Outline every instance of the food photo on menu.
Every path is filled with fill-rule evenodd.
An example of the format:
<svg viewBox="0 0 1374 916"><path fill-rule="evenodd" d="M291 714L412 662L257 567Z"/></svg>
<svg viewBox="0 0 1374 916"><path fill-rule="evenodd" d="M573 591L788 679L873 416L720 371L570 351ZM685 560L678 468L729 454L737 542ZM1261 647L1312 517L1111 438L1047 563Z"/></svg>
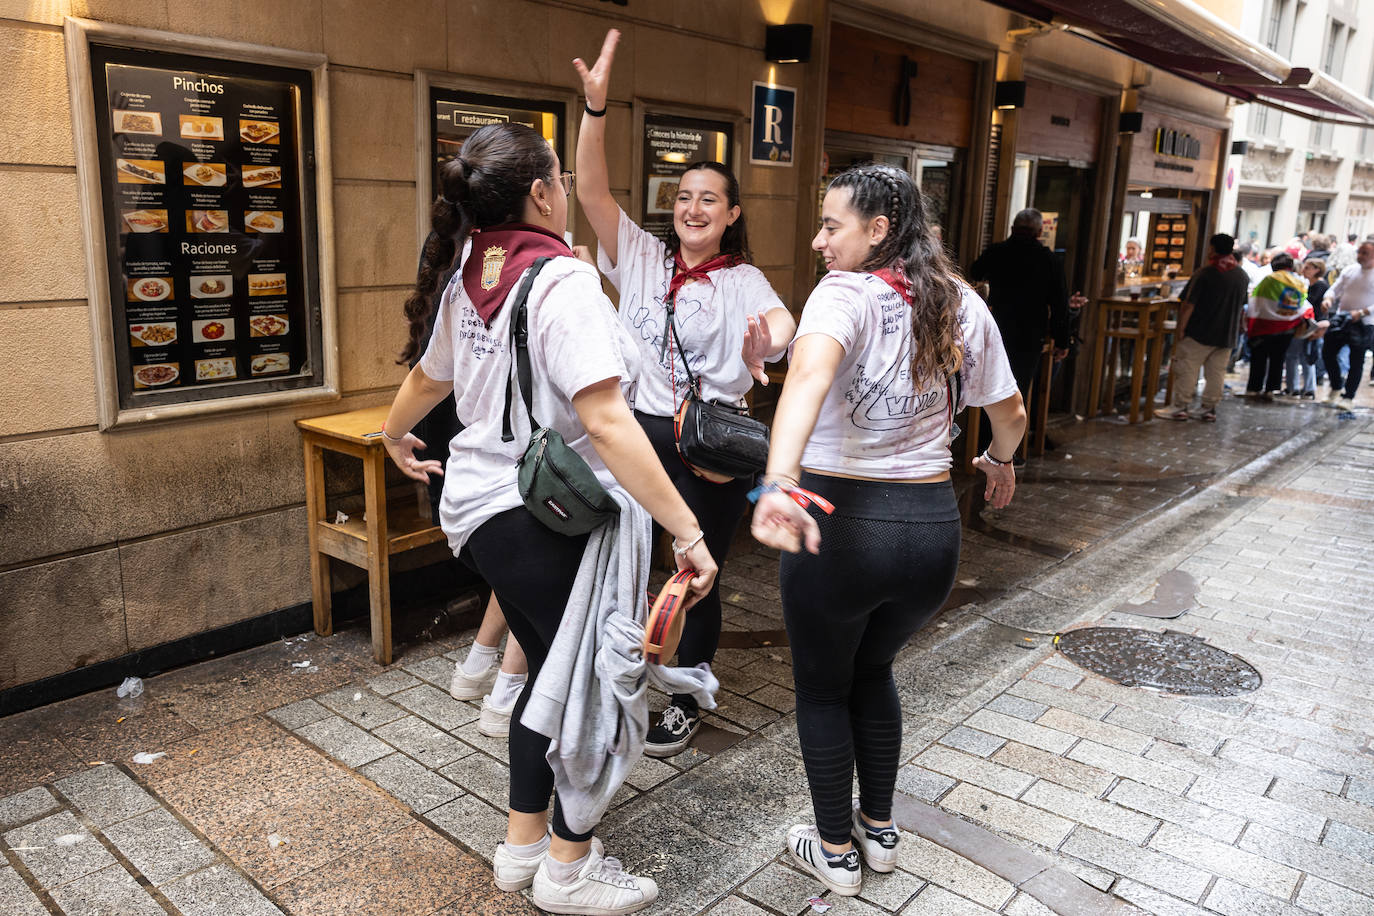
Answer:
<svg viewBox="0 0 1374 916"><path fill-rule="evenodd" d="M186 211L186 228L189 233L225 233L229 231L229 224L228 211L219 209L205 210L193 210Z"/></svg>
<svg viewBox="0 0 1374 916"><path fill-rule="evenodd" d="M282 273L262 273L258 274L250 274L248 278L249 292L250 297L282 295L286 293L287 289L286 275Z"/></svg>
<svg viewBox="0 0 1374 916"><path fill-rule="evenodd" d="M282 211L269 211L255 210L245 213L245 228L246 232L263 233L283 233L285 223Z"/></svg>
<svg viewBox="0 0 1374 916"><path fill-rule="evenodd" d="M118 158L116 162L116 180L123 184L155 184L162 185L166 183L166 172L164 163L158 160L132 159Z"/></svg>
<svg viewBox="0 0 1374 916"><path fill-rule="evenodd" d="M157 277L139 277L130 279L127 284L128 299L137 302L157 302L172 299L174 287L171 278Z"/></svg>
<svg viewBox="0 0 1374 916"><path fill-rule="evenodd" d="M233 295L233 276L229 274L218 274L216 275L193 275L190 279L189 284L191 297L197 299L217 299L228 298Z"/></svg>
<svg viewBox="0 0 1374 916"><path fill-rule="evenodd" d="M284 336L289 332L289 318L283 314L252 315L249 320L250 332L250 337L267 337Z"/></svg>
<svg viewBox="0 0 1374 916"><path fill-rule="evenodd" d="M234 320L230 318L193 321L191 325L192 329L192 340L196 343L215 343L234 339Z"/></svg>
<svg viewBox="0 0 1374 916"><path fill-rule="evenodd" d="M258 167L245 167L242 172L242 183L245 188L281 188L281 168L277 166L260 166Z"/></svg>
<svg viewBox="0 0 1374 916"><path fill-rule="evenodd" d="M195 360L195 377L197 381L220 381L237 377L236 361L234 357L227 356L225 357L214 357Z"/></svg>
<svg viewBox="0 0 1374 916"><path fill-rule="evenodd" d="M184 138L206 140L224 140L223 118L197 115L184 115L179 115L180 136Z"/></svg>
<svg viewBox="0 0 1374 916"><path fill-rule="evenodd" d="M130 232L137 233L167 233L169 229L168 211L164 209L139 209L123 211L121 215Z"/></svg>
<svg viewBox="0 0 1374 916"><path fill-rule="evenodd" d="M289 371L290 367L289 355L285 353L265 353L252 357L250 361L250 375L258 376L282 373Z"/></svg>
<svg viewBox="0 0 1374 916"><path fill-rule="evenodd" d="M189 186L221 187L227 183L227 172L225 163L205 162L198 162L187 165L183 168L183 184Z"/></svg>
<svg viewBox="0 0 1374 916"><path fill-rule="evenodd" d="M279 145L280 141L280 132L279 125L274 121L240 119L239 123L240 127L239 134L241 139L246 142L258 144Z"/></svg>
<svg viewBox="0 0 1374 916"><path fill-rule="evenodd" d="M177 339L177 328L175 322L151 322L130 325L131 345L135 347L165 346L175 343Z"/></svg>
<svg viewBox="0 0 1374 916"><path fill-rule="evenodd" d="M111 112L115 132L126 134L139 134L160 136L162 132L161 115L156 112L121 110L116 109Z"/></svg>
<svg viewBox="0 0 1374 916"><path fill-rule="evenodd" d="M133 367L134 388L154 388L167 386L179 382L180 376L179 366L174 363L152 363Z"/></svg>

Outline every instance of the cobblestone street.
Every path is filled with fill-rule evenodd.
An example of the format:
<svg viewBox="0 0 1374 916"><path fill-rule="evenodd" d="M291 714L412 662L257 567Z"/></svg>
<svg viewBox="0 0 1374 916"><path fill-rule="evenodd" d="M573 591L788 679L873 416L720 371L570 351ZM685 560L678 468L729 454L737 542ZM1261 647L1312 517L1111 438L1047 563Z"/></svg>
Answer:
<svg viewBox="0 0 1374 916"><path fill-rule="evenodd" d="M728 629L715 668L723 688L696 745L673 759L641 761L599 831L610 854L663 887L654 914L798 914L960 916L1118 913L1353 916L1374 912L1374 585L1368 547L1374 535L1374 433L1366 407L1350 418L1308 402L1252 403L1226 398L1218 424L1095 420L1053 428L1056 450L1029 462L1008 510L984 509L966 480L963 561L951 605L899 656L895 671L906 717L896 819L904 834L897 872L866 875L860 898L836 898L787 863L782 840L788 825L812 820L792 710L791 671L778 598L776 556L741 536L723 580ZM372 662L367 631L354 626L324 640L308 635L150 678L142 698L120 701L112 689L0 719L0 913L10 914L405 914L442 916L536 912L525 894L502 894L492 885L489 858L505 831L507 746L476 731L480 702L452 701L445 688L473 630L403 644L390 669ZM1250 662L1264 678L1260 690L1223 698L1182 697L1123 685L1078 667L1054 646L1054 635L1086 624L1191 633ZM1183 616L1163 621L1132 612L1172 570L1196 583Z"/></svg>

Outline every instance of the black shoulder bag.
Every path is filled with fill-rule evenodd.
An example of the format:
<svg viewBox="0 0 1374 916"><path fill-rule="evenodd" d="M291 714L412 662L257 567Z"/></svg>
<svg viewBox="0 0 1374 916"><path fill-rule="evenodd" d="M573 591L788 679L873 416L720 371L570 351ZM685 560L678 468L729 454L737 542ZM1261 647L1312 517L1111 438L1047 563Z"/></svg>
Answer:
<svg viewBox="0 0 1374 916"><path fill-rule="evenodd" d="M748 408L702 399L699 380L691 371L675 329L675 296L669 300L667 311L669 333L678 351L682 351L682 362L688 378L687 392L674 417L674 432L680 456L697 475L720 484L734 478L749 477L765 469L768 455L768 427L748 414ZM676 394L676 360L670 351L670 365Z"/></svg>
<svg viewBox="0 0 1374 916"><path fill-rule="evenodd" d="M551 530L570 536L584 535L618 515L619 507L582 456L570 447L556 430L539 425L532 414L532 373L528 351L527 300L535 277L550 258L544 257L536 260L524 279L512 307L511 338L517 378L532 431L527 447L517 465L518 491L527 509ZM511 423L514 381L508 379L502 440L508 442L514 439Z"/></svg>

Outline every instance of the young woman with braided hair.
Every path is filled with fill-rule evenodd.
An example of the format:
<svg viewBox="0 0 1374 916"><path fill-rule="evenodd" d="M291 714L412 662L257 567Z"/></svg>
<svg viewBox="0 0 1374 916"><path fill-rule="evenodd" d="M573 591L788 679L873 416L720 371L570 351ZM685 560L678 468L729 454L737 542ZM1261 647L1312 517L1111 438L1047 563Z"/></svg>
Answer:
<svg viewBox="0 0 1374 916"><path fill-rule="evenodd" d="M781 595L793 663L798 731L817 823L791 827L787 842L792 858L840 895L858 895L861 881L859 851L872 870L889 873L896 863L898 836L891 814L903 718L892 672L893 658L915 632L939 610L951 590L959 557L961 525L950 475L954 415L962 404L982 406L992 422L993 444L974 464L987 475L986 498L995 509L1009 504L1016 484L1010 458L1025 428L1025 409L988 307L959 277L928 224L920 191L906 171L866 164L835 177L824 198L820 230L813 243L829 270L808 299L790 355L789 372L774 420L767 474L757 491L752 530L759 542L784 550L780 569ZM856 769L861 797L849 797Z"/></svg>
<svg viewBox="0 0 1374 916"><path fill-rule="evenodd" d="M672 227L666 244L633 222L611 195L605 151L606 98L619 31L609 30L596 63L590 69L579 59L573 62L583 82L586 106L577 143L578 199L599 241L599 266L620 293L619 317L637 346L642 366L633 401L635 415L651 440L665 470L703 525L709 549L723 563L746 505L752 479L707 478L686 465L677 451L673 419L687 392L688 368L700 380L703 398L741 406L755 379L767 385L764 362L781 356L796 329L795 321L750 257L738 181L724 164L706 161L691 163L680 177L674 202ZM678 664L687 667L713 662L722 627L722 609L718 586L687 615L677 654ZM701 724L700 712L693 697L675 694L648 735L645 753L658 758L684 751Z"/></svg>
<svg viewBox="0 0 1374 916"><path fill-rule="evenodd" d="M514 408L506 399L512 372L511 305L535 259L549 257L528 291L527 312L533 410L540 422L556 430L607 487L621 486L676 538L678 565L698 571L690 584L689 603L712 588L716 569L696 518L674 488L625 400L623 389L635 375L637 359L592 266L577 259L563 241L572 173L560 173L558 157L538 133L518 124L495 124L478 129L440 171L441 195L432 206L433 233L408 314L416 347L424 333L425 302L434 292L438 278L471 236L471 247L443 295L428 346L400 388L382 431L386 450L405 474L418 480L444 475L440 517L451 548L490 584L529 662L530 680L515 703L509 731L510 791L507 837L495 850L493 869L497 887L512 891L532 886L535 905L551 913L610 914L632 913L657 899L655 882L628 874L585 833L571 831L555 799L548 837L554 775L546 759L551 741L520 722L535 681L548 656L583 557L589 535L570 537L550 530L525 507L518 491L516 466L530 438L529 420L517 395ZM425 444L409 430L450 392L464 427L451 441L447 464L415 457Z"/></svg>

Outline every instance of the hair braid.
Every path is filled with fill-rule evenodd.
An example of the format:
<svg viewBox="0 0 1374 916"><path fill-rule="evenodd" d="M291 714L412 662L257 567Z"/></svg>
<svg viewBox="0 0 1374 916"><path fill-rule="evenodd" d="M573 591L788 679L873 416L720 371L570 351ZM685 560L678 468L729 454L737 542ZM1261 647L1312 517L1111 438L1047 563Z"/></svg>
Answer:
<svg viewBox="0 0 1374 916"><path fill-rule="evenodd" d="M964 347L958 316L962 304L964 287L958 271L931 230L922 194L909 173L888 165L867 164L843 172L833 180L828 190L849 190L851 208L865 221L884 215L890 223L886 236L874 247L860 269L870 271L887 267L905 274L912 296L912 329L914 341L912 372L917 384L926 385L958 371L963 362Z"/></svg>

